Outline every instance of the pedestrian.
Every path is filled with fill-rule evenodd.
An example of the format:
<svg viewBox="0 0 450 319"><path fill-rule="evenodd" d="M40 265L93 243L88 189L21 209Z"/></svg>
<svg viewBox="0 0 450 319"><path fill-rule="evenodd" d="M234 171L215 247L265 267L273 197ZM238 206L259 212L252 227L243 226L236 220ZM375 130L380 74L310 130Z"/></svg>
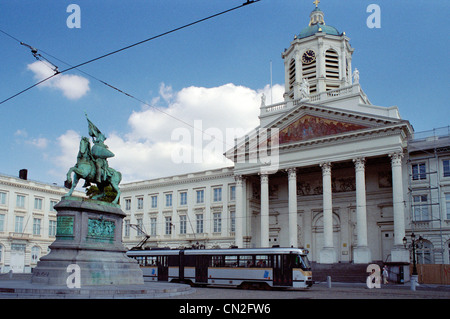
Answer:
<svg viewBox="0 0 450 319"><path fill-rule="evenodd" d="M382 277L383 275L383 283L386 284L388 283L388 270L386 264L383 268Z"/></svg>

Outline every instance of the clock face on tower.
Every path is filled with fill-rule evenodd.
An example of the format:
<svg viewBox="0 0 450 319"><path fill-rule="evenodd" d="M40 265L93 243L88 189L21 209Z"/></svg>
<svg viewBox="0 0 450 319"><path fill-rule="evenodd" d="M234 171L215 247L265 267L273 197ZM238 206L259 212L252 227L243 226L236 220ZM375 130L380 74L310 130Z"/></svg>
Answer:
<svg viewBox="0 0 450 319"><path fill-rule="evenodd" d="M310 64L316 60L315 52L311 50L307 50L302 56L302 62L305 64Z"/></svg>

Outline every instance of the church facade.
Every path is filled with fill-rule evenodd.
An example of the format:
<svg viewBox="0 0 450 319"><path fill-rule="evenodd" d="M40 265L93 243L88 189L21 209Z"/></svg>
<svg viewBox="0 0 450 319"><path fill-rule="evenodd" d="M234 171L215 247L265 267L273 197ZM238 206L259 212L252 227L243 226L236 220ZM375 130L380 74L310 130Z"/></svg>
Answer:
<svg viewBox="0 0 450 319"><path fill-rule="evenodd" d="M224 155L234 162L234 166L225 168L121 185L121 204L127 215L125 219L124 243L130 248L142 240L142 233L134 231L131 226L136 224L150 236L144 247L179 247L202 246L207 248L236 246L242 248L281 246L307 248L312 261L327 264L341 262L368 263L376 261L409 262L410 253L402 240L416 228L411 216L418 195L411 195L411 173L413 169L422 169L410 160L409 144L414 134L411 123L401 118L397 107L374 106L361 88L358 69L352 69L352 49L347 36L325 22L324 14L317 6L310 14L310 24L300 32L282 54L285 68L285 90L283 103L267 105L263 96L260 108L260 126L251 133L237 140L234 148ZM436 213L444 224L440 224L442 258L440 262L449 263L449 251L448 207L443 203ZM445 198L450 190L446 178L438 197ZM435 162L442 166L449 154L448 149Z"/></svg>

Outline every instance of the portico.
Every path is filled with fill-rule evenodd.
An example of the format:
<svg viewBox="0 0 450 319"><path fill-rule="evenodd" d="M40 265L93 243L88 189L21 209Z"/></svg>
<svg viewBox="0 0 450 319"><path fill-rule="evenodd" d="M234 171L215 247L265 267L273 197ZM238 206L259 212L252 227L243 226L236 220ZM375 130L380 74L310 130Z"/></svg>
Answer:
<svg viewBox="0 0 450 319"><path fill-rule="evenodd" d="M296 166L288 168L281 168L274 174L250 173L236 176L236 181L248 181L247 185L252 191L244 193L244 187L236 186L236 244L239 248L250 247L269 247L275 245L306 248L311 251L311 259L316 262L328 264L339 262L350 262L364 264L385 258L378 246L382 240L381 234L373 229L378 224L390 224L394 229L394 238L401 237L404 232L404 218L403 205L396 205L394 198L403 192L403 186L401 182L402 176L398 176L390 182L389 176L402 173L396 166L401 153L391 153L373 157L355 157L349 160L332 162L321 162L313 166ZM394 248L391 252L392 261L405 261L406 256L398 244L394 242ZM275 242L269 241L272 228L280 228L279 240ZM392 208L392 219L382 212L387 206ZM240 223L253 219L257 220L246 227ZM243 237L250 237L248 244L244 244ZM366 180L369 180L369 192L367 192ZM369 231L368 219L372 230ZM278 193L271 193L274 188ZM367 163L369 175L366 174ZM366 202L369 197L369 208Z"/></svg>

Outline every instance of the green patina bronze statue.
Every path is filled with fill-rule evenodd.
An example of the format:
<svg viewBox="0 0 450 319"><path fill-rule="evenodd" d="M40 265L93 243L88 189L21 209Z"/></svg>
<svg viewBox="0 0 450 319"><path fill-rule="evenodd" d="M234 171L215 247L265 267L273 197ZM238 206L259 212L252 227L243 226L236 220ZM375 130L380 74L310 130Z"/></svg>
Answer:
<svg viewBox="0 0 450 319"><path fill-rule="evenodd" d="M85 183L83 187L87 187L94 183L96 184L100 192L101 193L93 197L93 199L101 199L105 194L105 187L110 186L118 193L112 203L117 205L120 195L119 184L122 178L121 173L109 167L107 160L109 158L114 157L114 153L112 153L104 142L107 138L102 133L89 119L86 113L89 129L89 134L92 138L93 142L92 148L89 140L86 136L81 138L78 156L76 165L68 170L65 186L70 189L66 196L71 196L73 191L77 185L79 179L84 179ZM72 173L74 173L73 183L72 181Z"/></svg>

